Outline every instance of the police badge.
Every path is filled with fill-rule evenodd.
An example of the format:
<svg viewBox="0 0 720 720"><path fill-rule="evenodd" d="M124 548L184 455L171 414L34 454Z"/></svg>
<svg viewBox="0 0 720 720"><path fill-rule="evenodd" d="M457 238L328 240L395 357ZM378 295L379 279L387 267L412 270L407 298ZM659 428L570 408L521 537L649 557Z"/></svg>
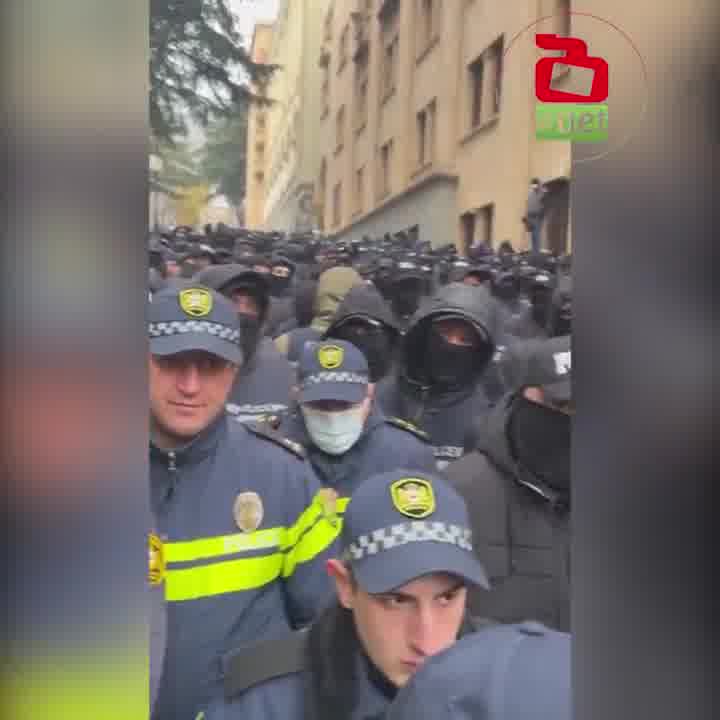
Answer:
<svg viewBox="0 0 720 720"><path fill-rule="evenodd" d="M233 508L233 514L237 525L241 531L248 533L254 532L261 524L264 514L264 510L262 501L259 495L254 492L242 492L236 498Z"/></svg>

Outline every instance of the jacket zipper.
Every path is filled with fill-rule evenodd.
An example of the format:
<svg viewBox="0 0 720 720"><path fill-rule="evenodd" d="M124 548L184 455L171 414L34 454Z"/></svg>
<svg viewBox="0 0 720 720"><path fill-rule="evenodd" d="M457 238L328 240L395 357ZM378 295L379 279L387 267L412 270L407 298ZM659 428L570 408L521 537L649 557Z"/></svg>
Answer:
<svg viewBox="0 0 720 720"><path fill-rule="evenodd" d="M171 473L170 484L166 496L166 501L169 501L174 495L177 483L177 476L176 453L170 450L167 454L167 470Z"/></svg>

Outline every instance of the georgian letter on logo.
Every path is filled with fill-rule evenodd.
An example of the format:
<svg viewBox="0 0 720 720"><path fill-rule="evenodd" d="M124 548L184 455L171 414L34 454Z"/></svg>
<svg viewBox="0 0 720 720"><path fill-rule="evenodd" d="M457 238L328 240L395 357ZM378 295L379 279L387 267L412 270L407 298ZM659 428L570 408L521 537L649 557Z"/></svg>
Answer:
<svg viewBox="0 0 720 720"><path fill-rule="evenodd" d="M535 67L535 84L536 96L539 101L549 103L583 102L594 103L602 103L607 99L609 87L609 74L607 62L602 58L589 56L587 50L587 44L580 39L559 36L554 34L535 34L537 47L548 50L564 50L566 55L559 57L546 57L539 60ZM559 64L590 69L593 73L593 80L590 92L586 95L558 90L551 88L553 69L555 64Z"/></svg>

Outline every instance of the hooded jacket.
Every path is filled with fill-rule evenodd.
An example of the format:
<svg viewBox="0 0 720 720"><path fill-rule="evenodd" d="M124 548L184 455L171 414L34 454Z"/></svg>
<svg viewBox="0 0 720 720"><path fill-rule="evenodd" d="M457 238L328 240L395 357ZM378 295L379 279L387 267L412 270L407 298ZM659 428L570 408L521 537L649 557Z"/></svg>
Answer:
<svg viewBox="0 0 720 720"><path fill-rule="evenodd" d="M269 338L263 337L263 331L269 315L271 300L264 279L245 266L235 264L222 266L212 266L198 275L198 281L222 293L224 287L236 280L242 280L242 275L246 274L252 280L253 294L259 300L260 312L259 318L260 328L256 344L253 351L247 355L234 383L226 404L227 411L238 419L244 421L254 421L267 414L275 414L285 412L289 406L292 387L294 383L294 373L288 361L278 352Z"/></svg>
<svg viewBox="0 0 720 720"><path fill-rule="evenodd" d="M427 433L433 446L438 468L442 470L451 462L457 460L472 448L469 431L475 418L488 412L490 403L482 381L495 349L494 340L497 333L497 304L484 288L455 283L444 287L424 304L416 314L403 341L396 373L379 384L378 393L379 404L388 416L399 417L412 423ZM433 319L450 313L468 321L490 338L490 344L486 349L485 358L480 358L476 375L468 385L460 389L449 391L434 386L426 377L426 353L427 334Z"/></svg>
<svg viewBox="0 0 720 720"><path fill-rule="evenodd" d="M276 348L292 362L297 362L306 342L318 340L325 333L332 322L340 304L352 287L363 284L362 278L354 269L346 267L334 267L321 274L318 282L313 311L313 320L308 328L299 328L279 337L275 341Z"/></svg>
<svg viewBox="0 0 720 720"><path fill-rule="evenodd" d="M489 576L491 590L470 591L469 606L472 614L505 622L520 622L532 618L552 628L569 631L569 594L570 552L569 511L556 502L556 494L540 480L518 466L511 453L507 430L513 393L506 396L481 423L477 451L467 455L448 469L447 478L466 501L473 526L473 545Z"/></svg>
<svg viewBox="0 0 720 720"><path fill-rule="evenodd" d="M235 422L223 414L185 447L172 452L150 447L150 479L151 501L165 557L163 579L167 609L167 646L161 684L153 716L157 720L191 717L210 700L221 684L221 658L228 651L309 623L332 595L323 562L337 535L337 529L328 522L318 492L320 486L298 448L268 431Z"/></svg>
<svg viewBox="0 0 720 720"><path fill-rule="evenodd" d="M315 446L307 432L303 416L299 408L281 421L279 431L282 435L302 445L321 485L333 488L341 497L349 497L365 478L401 467L417 470L433 471L435 467L432 448L420 432L385 417L381 410L373 406L360 438L354 446L341 456L332 456L323 452Z"/></svg>

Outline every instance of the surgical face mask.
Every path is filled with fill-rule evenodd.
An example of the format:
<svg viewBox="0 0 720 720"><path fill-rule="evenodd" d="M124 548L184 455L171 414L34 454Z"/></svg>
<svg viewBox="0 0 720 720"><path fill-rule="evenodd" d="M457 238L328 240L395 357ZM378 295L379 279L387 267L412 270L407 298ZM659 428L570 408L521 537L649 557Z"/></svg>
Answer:
<svg viewBox="0 0 720 720"><path fill-rule="evenodd" d="M365 421L365 404L363 403L347 410L331 412L319 410L306 405L301 407L307 431L314 444L322 451L330 455L341 455L350 450L359 440L363 432Z"/></svg>

